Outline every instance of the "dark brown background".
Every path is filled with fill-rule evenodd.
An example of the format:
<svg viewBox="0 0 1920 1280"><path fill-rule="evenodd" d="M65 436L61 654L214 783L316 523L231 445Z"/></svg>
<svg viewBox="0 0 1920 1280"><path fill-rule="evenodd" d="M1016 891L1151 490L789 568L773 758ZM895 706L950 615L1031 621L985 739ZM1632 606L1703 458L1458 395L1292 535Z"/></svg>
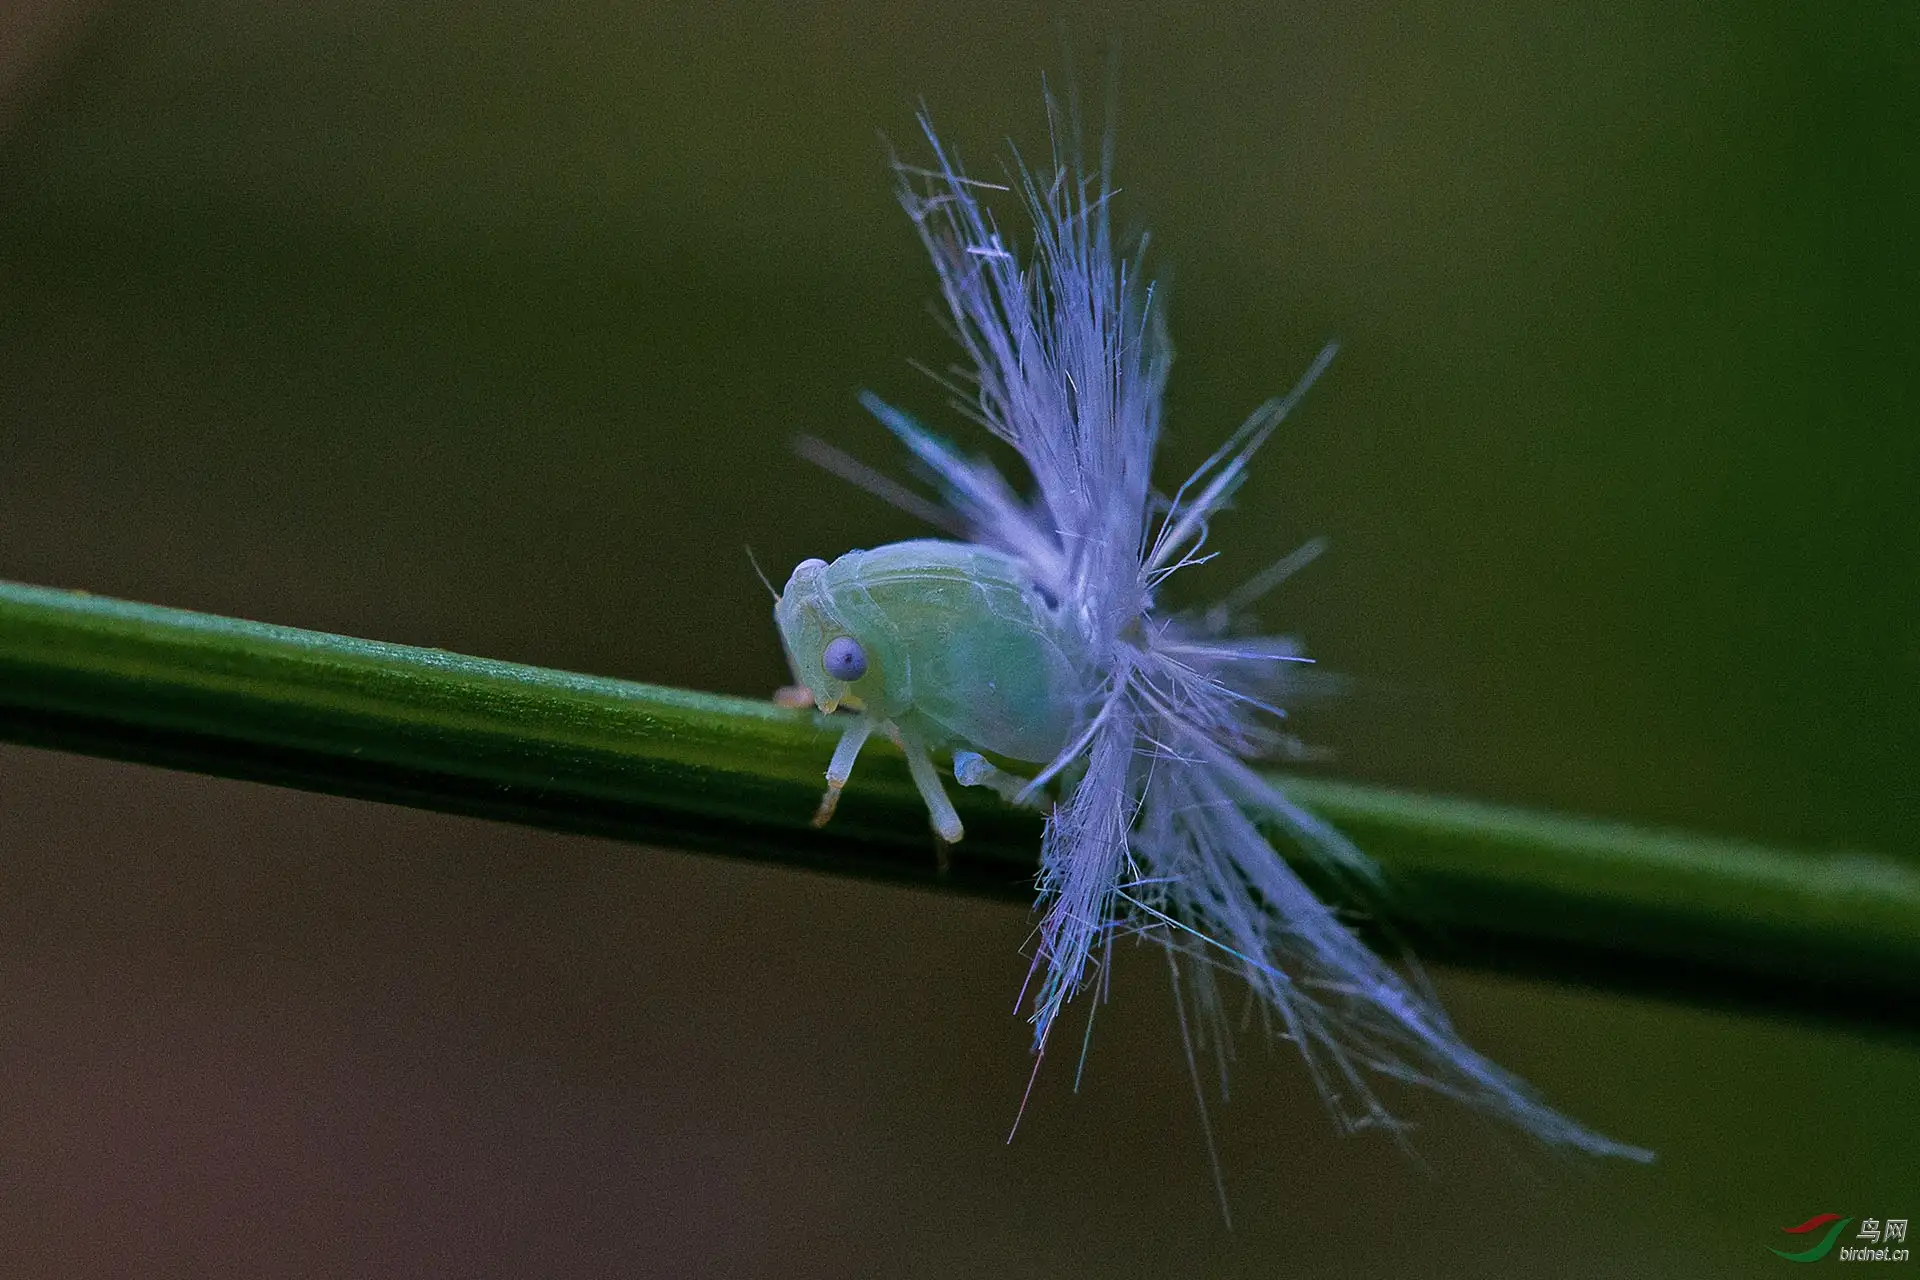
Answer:
<svg viewBox="0 0 1920 1280"><path fill-rule="evenodd" d="M1249 1044L1216 1119L1238 1227L1221 1229L1163 984L1149 956L1125 961L1079 1098L1051 1071L1015 1144L1002 1144L1028 1067L1014 999L1028 919L1017 909L44 754L0 751L0 1269L15 1275L660 1274L1748 1275L1782 1267L1762 1247L1814 1212L1920 1217L1912 1116L1920 1053L1910 1038L1449 974L1441 985L1469 1036L1579 1117L1662 1152L1653 1170L1523 1159L1466 1116L1414 1097L1425 1172L1379 1138L1336 1138L1289 1052ZM1008 134L1039 147L1039 77L1061 65L1053 20L993 5L443 5L39 4L0 17L0 576L665 683L759 694L783 674L745 542L772 566L911 533L905 519L792 460L785 441L804 429L883 462L895 455L852 401L859 387L934 408L906 358L943 359L927 271L890 196L879 129L907 146L921 97L981 170ZM1788 6L1347 3L1066 10L1082 67L1123 38L1122 220L1154 228L1178 345L1168 469L1190 464L1334 335L1346 351L1220 530L1219 589L1318 531L1335 551L1285 591L1270 621L1300 630L1357 691L1309 722L1350 776L1811 845L1913 852L1919 736L1912 142L1920 29L1901 5L1820 16Z"/></svg>

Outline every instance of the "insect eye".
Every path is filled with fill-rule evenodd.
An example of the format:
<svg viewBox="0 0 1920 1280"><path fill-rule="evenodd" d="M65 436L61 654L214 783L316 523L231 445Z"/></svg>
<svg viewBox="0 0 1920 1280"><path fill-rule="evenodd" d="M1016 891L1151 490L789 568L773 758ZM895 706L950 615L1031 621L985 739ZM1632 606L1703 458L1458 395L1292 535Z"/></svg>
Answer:
<svg viewBox="0 0 1920 1280"><path fill-rule="evenodd" d="M850 636L839 636L825 647L822 659L827 674L837 680L851 682L863 676L869 667L867 657L861 645Z"/></svg>

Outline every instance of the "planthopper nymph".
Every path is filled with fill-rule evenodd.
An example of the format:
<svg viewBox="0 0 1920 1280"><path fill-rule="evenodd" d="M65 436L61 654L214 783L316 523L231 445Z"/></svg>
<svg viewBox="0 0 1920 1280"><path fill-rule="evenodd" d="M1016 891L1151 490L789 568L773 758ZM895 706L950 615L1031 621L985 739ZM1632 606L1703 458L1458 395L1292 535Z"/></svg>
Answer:
<svg viewBox="0 0 1920 1280"><path fill-rule="evenodd" d="M1160 307L1136 249L1119 253L1110 231L1111 146L1090 166L1080 154L1078 124L1049 99L1054 150L1044 171L1014 161L1005 185L970 179L922 118L931 159L922 167L895 161L900 199L931 257L964 363L946 384L959 410L1015 449L1032 478L1017 488L989 462L964 455L901 412L868 396L866 404L907 447L939 493L936 504L817 442L813 457L922 516L946 535L801 562L778 597L775 616L801 698L845 721L816 821L827 821L865 743L878 731L900 745L941 841L963 838L938 762L949 760L953 780L1047 810L1036 889L1040 916L1028 1004L1035 1054L1043 1055L1066 1003L1099 981L1116 940L1139 937L1164 947L1192 1056L1197 1047L1225 1056L1230 1029L1220 979L1244 981L1269 1032L1293 1041L1334 1114L1349 1127L1396 1126L1374 1088L1381 1077L1423 1085L1515 1126L1547 1145L1644 1160L1648 1153L1607 1139L1564 1116L1461 1039L1427 989L1376 955L1302 880L1269 840L1274 836L1364 894L1378 872L1348 839L1301 807L1252 763L1299 748L1280 726L1304 656L1291 638L1252 633L1244 610L1306 558L1290 556L1203 611L1169 611L1160 600L1168 578L1205 562L1210 527L1241 485L1250 461L1333 357L1327 347L1288 394L1261 405L1195 473L1167 493L1151 481L1170 355ZM1023 246L1004 236L991 205L1002 195L1023 205L1033 233Z"/></svg>
<svg viewBox="0 0 1920 1280"><path fill-rule="evenodd" d="M848 553L830 564L811 559L797 566L776 605L777 620L797 677L823 711L845 706L855 711L834 754L818 821L827 821L864 742L877 726L899 742L940 839L960 841L963 830L928 755L932 747L953 748L956 779L963 785L990 785L1013 801L1026 789L1024 781L986 762L981 750L1035 764L1050 761L1063 751L1081 724L1096 672L1057 606L1020 560L987 546L929 538Z"/></svg>

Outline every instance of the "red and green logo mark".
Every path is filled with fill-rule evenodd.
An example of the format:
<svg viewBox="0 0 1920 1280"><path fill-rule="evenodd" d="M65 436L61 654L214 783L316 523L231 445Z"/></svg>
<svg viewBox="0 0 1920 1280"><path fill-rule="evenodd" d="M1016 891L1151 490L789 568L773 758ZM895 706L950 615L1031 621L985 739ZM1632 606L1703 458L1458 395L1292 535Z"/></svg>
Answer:
<svg viewBox="0 0 1920 1280"><path fill-rule="evenodd" d="M1841 1233L1853 1220L1834 1213L1826 1213L1817 1215L1798 1225L1783 1228L1783 1233L1810 1238L1824 1228L1824 1235L1809 1247L1799 1251L1786 1251L1769 1247L1771 1252L1786 1260L1798 1263L1814 1262L1825 1258L1831 1251Z"/></svg>

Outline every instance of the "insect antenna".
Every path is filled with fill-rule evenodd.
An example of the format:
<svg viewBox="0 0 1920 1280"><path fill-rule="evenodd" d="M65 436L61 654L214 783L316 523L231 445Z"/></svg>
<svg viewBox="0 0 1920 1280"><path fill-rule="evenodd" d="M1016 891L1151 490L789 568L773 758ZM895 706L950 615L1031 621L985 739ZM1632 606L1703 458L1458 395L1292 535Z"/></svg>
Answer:
<svg viewBox="0 0 1920 1280"><path fill-rule="evenodd" d="M748 545L742 547L756 575L769 592L769 593L777 605L780 598L777 590L773 585L758 562L752 547Z"/></svg>

